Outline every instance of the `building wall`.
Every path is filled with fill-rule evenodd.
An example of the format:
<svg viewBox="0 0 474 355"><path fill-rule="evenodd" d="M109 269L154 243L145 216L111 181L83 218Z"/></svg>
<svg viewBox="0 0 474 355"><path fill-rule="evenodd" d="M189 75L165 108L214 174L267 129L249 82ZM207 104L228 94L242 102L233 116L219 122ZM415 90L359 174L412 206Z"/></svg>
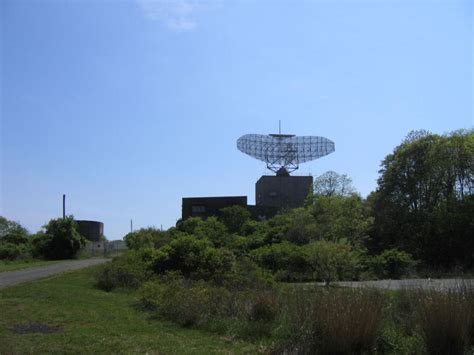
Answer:
<svg viewBox="0 0 474 355"><path fill-rule="evenodd" d="M313 176L263 176L256 182L256 206L270 206L278 208L295 208L302 207L313 183Z"/></svg>
<svg viewBox="0 0 474 355"><path fill-rule="evenodd" d="M210 216L219 216L221 208L229 207L234 205L238 205L243 207L247 207L247 196L228 196L224 197L200 197L182 198L182 220L186 219L189 217L201 217L206 218Z"/></svg>
<svg viewBox="0 0 474 355"><path fill-rule="evenodd" d="M95 221L81 220L76 220L76 222L78 226L78 232L88 240L96 242L100 241L102 236L103 236L103 230L104 226L102 222Z"/></svg>

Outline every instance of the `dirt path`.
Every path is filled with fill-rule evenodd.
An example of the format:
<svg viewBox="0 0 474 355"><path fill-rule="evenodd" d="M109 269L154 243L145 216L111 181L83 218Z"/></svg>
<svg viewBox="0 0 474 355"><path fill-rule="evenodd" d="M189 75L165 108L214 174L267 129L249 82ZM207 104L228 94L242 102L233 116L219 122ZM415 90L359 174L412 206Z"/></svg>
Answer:
<svg viewBox="0 0 474 355"><path fill-rule="evenodd" d="M0 273L0 289L12 286L21 283L35 280L47 277L56 274L89 266L97 265L111 260L112 259L100 258L91 258L93 259L75 260L66 261L51 265L20 270Z"/></svg>

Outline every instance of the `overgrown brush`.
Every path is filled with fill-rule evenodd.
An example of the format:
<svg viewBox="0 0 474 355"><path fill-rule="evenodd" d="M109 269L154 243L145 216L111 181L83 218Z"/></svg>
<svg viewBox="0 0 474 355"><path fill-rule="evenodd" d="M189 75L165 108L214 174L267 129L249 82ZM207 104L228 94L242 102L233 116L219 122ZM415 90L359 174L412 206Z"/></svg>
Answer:
<svg viewBox="0 0 474 355"><path fill-rule="evenodd" d="M282 351L306 354L311 353L331 354L338 353L361 353L373 350L380 330L383 313L384 296L375 290L323 289L317 289L301 291L295 289L289 293L282 326L289 342L282 347Z"/></svg>
<svg viewBox="0 0 474 355"><path fill-rule="evenodd" d="M457 290L433 291L419 291L420 304L418 308L421 329L425 342L428 353L433 354L463 354L472 339L472 335L473 319L473 300L474 291L468 287L460 286Z"/></svg>
<svg viewBox="0 0 474 355"><path fill-rule="evenodd" d="M96 287L105 291L111 291L116 288L137 288L144 282L150 279L153 275L150 269L147 252L145 249L139 252L130 252L115 258L112 261L101 266L95 276L95 281Z"/></svg>
<svg viewBox="0 0 474 355"><path fill-rule="evenodd" d="M187 279L176 273L169 273L157 279L146 283L140 288L140 299L144 307L152 311L158 317L170 320L186 327L197 326L214 328L219 323L220 332L230 332L251 335L258 327L248 325L252 323L267 324L272 322L276 319L278 312L278 303L275 291L259 289L231 290L222 286L218 286L202 280L198 281ZM250 333L249 329L254 329Z"/></svg>

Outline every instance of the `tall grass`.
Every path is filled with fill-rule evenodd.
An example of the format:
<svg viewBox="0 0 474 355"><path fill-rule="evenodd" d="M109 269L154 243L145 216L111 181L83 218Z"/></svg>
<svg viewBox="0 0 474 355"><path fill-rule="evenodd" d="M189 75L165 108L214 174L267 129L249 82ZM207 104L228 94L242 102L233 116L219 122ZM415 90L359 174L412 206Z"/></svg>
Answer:
<svg viewBox="0 0 474 355"><path fill-rule="evenodd" d="M463 354L468 346L472 344L472 335L474 324L474 315L473 311L474 303L474 290L467 284L461 284L456 290L434 291L418 291L419 303L418 307L420 326L425 342L426 348L429 354Z"/></svg>
<svg viewBox="0 0 474 355"><path fill-rule="evenodd" d="M383 317L384 296L376 290L348 289L315 290L311 292L294 292L288 300L283 325L287 327L286 332L290 342L278 351L282 352L299 353L305 354L310 353L327 354L360 353L374 350L375 343L380 330Z"/></svg>

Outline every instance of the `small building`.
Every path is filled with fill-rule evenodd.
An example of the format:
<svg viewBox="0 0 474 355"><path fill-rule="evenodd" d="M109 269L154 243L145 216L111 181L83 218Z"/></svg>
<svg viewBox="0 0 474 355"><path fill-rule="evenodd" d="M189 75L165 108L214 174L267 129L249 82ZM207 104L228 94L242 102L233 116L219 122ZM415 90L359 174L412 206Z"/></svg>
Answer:
<svg viewBox="0 0 474 355"><path fill-rule="evenodd" d="M190 217L199 217L206 218L212 216L218 216L221 214L220 210L226 207L230 207L236 205L247 207L247 196L225 196L223 197L192 197L182 198L182 219L184 220Z"/></svg>

